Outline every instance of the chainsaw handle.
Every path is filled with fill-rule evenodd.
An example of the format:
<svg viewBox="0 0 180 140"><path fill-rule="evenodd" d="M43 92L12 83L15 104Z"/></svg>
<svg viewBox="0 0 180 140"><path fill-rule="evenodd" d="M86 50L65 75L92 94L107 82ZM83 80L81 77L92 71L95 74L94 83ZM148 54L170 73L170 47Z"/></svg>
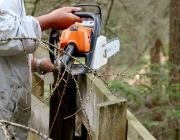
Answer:
<svg viewBox="0 0 180 140"><path fill-rule="evenodd" d="M82 17L87 18L92 18L94 21L93 35L91 39L92 44L91 45L91 50L94 50L96 45L96 40L98 36L100 33L99 19L98 18L94 13L90 12L74 12L73 14L79 17L84 18Z"/></svg>
<svg viewBox="0 0 180 140"><path fill-rule="evenodd" d="M101 26L99 26L99 19L98 18L94 13L90 12L74 12L73 14L81 18L92 18L94 21L95 28L94 26L95 31L99 32L98 33L99 36L101 30Z"/></svg>
<svg viewBox="0 0 180 140"><path fill-rule="evenodd" d="M63 62L61 66L61 69L63 71L65 70L65 66L66 64L68 65L68 62L72 58L70 57L75 52L75 47L74 44L68 44L68 46L66 47L65 51L68 55L65 54L62 56L62 62ZM63 63L65 63L63 64ZM65 64L65 65L64 65Z"/></svg>
<svg viewBox="0 0 180 140"><path fill-rule="evenodd" d="M100 5L96 4L77 4L73 6L76 7L87 7L91 6L92 7L97 7L99 12L95 14L99 15L99 24L100 28L99 26L101 32L102 24L102 11ZM100 35L100 32L99 33Z"/></svg>

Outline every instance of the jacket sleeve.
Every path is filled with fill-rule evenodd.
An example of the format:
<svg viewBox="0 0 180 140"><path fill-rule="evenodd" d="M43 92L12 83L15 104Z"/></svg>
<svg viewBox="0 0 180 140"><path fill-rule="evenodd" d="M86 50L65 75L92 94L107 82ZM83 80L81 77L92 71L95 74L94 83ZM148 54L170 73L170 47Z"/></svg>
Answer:
<svg viewBox="0 0 180 140"><path fill-rule="evenodd" d="M16 37L21 38L27 37L32 38L36 38L40 39L41 37L41 29L38 22L34 17L30 16L26 16L24 6L23 0L0 0L0 13L1 11L0 20L0 38L12 38ZM32 53L36 50L39 45L40 44L36 41L28 39L20 41L21 40L13 40L13 39L10 41L0 41L0 56L5 56L16 55L24 53L24 49L25 50L27 54Z"/></svg>

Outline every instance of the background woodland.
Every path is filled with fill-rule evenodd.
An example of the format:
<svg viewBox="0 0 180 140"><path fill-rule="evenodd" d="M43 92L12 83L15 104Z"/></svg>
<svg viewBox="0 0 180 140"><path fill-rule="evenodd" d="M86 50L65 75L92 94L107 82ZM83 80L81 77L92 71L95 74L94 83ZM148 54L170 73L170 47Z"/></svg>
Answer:
<svg viewBox="0 0 180 140"><path fill-rule="evenodd" d="M109 61L107 65L103 67L98 71L101 73L123 73L122 77L115 78L113 76L106 78L117 97L125 97L128 101L128 108L151 133L155 137L159 140L180 140L180 109L179 111L180 103L180 77L180 33L180 0L111 0L102 0L104 1L96 0L25 0L26 11L28 15L37 16L45 14L57 8L65 6L72 6L79 3L98 4L101 6L103 14L103 25L101 34L106 36L109 39L117 37L121 40L121 51ZM49 31L43 32L42 39L48 41L49 35Z"/></svg>

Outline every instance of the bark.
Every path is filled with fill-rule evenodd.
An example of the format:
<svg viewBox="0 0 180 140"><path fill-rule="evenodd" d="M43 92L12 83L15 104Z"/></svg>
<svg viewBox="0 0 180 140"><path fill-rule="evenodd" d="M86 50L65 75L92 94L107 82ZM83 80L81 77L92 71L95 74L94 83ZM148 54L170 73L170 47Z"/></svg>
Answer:
<svg viewBox="0 0 180 140"><path fill-rule="evenodd" d="M170 62L176 66L180 66L180 0L171 0L170 7L170 34L169 51L169 58ZM170 73L169 74L171 78L170 85L169 87L172 87L172 84L179 84L180 80L180 71L176 68L174 67L170 69ZM172 123L169 123L170 128L174 129L175 135L175 140L179 140L180 138L179 136L180 132L180 127L178 124L179 120L176 116L175 119L170 122ZM174 106L179 103L180 99L180 98L174 96L170 96L170 102L172 106ZM178 95L180 91L177 89L172 89L174 94Z"/></svg>
<svg viewBox="0 0 180 140"><path fill-rule="evenodd" d="M170 11L170 34L169 51L169 58L170 62L178 66L180 66L180 0L171 0ZM172 69L170 72L170 76L171 76L172 79L171 84L179 83L180 82L180 78L177 77L180 77L180 71L175 70L177 69ZM172 78L172 77L176 77L174 78Z"/></svg>
<svg viewBox="0 0 180 140"><path fill-rule="evenodd" d="M151 64L156 64L158 67L159 69L160 65L160 52L162 44L162 43L159 37L157 37L156 36L154 45L150 50L150 58ZM153 83L157 82L158 78L157 76L152 76L151 79L152 84Z"/></svg>

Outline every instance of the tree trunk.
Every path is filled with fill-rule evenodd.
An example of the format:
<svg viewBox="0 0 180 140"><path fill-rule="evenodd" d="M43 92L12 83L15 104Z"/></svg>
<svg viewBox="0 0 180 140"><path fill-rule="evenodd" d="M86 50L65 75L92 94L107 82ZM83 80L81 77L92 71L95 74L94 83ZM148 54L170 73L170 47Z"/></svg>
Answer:
<svg viewBox="0 0 180 140"><path fill-rule="evenodd" d="M170 35L169 52L169 58L170 62L176 66L180 66L180 0L171 0L170 7ZM173 84L179 84L180 82L180 70L179 70L174 67L170 69L170 73L169 73L171 80L169 84L171 85L168 87L172 87ZM178 140L179 140L180 128L180 127L177 122L179 122L177 116L172 122L169 126L175 130L175 139ZM180 98L173 96L170 96L170 102L174 107L178 102L179 104ZM179 94L179 90L177 89L173 89L172 88L174 96L176 94L177 95Z"/></svg>
<svg viewBox="0 0 180 140"><path fill-rule="evenodd" d="M176 66L180 66L180 0L171 0L170 11L170 35L169 52L169 58L170 62L176 65ZM180 82L180 78L177 77L180 77L180 71L178 71L174 69L173 68L170 72L170 75L172 79L171 82L171 84L179 83Z"/></svg>
<svg viewBox="0 0 180 140"><path fill-rule="evenodd" d="M159 37L155 37L154 41L154 45L150 50L150 60L152 65L155 65L153 64L157 65L158 70L160 66L160 52L162 44L162 43ZM152 84L156 83L158 79L157 75L151 77L151 82Z"/></svg>

